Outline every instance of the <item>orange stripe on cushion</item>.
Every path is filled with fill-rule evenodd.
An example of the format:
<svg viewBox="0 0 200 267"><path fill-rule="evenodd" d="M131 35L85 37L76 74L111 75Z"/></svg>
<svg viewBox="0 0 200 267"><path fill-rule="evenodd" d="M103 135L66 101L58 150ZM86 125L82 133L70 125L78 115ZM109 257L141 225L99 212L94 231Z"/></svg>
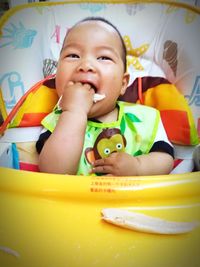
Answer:
<svg viewBox="0 0 200 267"><path fill-rule="evenodd" d="M186 111L170 110L162 110L164 111L160 111L161 117L169 139L170 139L170 141L175 143L180 144L190 145L190 127L188 118L187 113Z"/></svg>
<svg viewBox="0 0 200 267"><path fill-rule="evenodd" d="M39 126L41 125L41 121L44 117L48 115L48 113L25 113L22 118L21 123L20 121L19 127L30 127L30 125L33 126Z"/></svg>

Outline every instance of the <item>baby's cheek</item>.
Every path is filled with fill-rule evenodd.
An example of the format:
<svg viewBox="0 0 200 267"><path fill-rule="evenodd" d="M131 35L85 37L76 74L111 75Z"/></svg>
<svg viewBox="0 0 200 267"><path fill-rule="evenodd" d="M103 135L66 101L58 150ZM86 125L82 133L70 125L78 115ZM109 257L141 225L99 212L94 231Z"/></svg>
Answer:
<svg viewBox="0 0 200 267"><path fill-rule="evenodd" d="M57 79L56 82L56 90L59 97L63 95L66 82L64 80L55 78Z"/></svg>
<svg viewBox="0 0 200 267"><path fill-rule="evenodd" d="M63 91L61 88L62 88L61 85L60 79L56 76L55 84L55 88L57 93L59 97L62 95Z"/></svg>
<svg viewBox="0 0 200 267"><path fill-rule="evenodd" d="M63 93L63 90L59 88L56 88L57 93L59 97L61 97Z"/></svg>

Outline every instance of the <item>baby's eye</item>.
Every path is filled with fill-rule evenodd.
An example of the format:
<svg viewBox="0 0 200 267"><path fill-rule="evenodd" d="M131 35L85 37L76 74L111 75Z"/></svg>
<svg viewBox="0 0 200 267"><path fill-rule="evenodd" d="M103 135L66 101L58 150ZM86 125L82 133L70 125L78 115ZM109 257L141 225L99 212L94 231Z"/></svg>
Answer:
<svg viewBox="0 0 200 267"><path fill-rule="evenodd" d="M70 58L78 58L80 57L76 54L69 54L65 57Z"/></svg>
<svg viewBox="0 0 200 267"><path fill-rule="evenodd" d="M112 60L110 57L106 56L102 56L97 58L99 59L97 60Z"/></svg>

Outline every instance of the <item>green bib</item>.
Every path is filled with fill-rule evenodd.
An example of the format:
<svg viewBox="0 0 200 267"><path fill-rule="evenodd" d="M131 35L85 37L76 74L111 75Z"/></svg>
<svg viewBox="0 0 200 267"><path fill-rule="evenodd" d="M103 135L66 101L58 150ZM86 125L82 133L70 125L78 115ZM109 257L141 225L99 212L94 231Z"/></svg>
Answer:
<svg viewBox="0 0 200 267"><path fill-rule="evenodd" d="M153 108L141 105L123 102L118 101L119 110L118 121L107 123L96 122L88 120L86 130L83 151L80 160L77 175L89 175L91 168L91 164L94 160L107 157L114 152L125 152L133 156L137 156L143 154L147 154L150 150L154 142L157 131L160 118L159 111ZM60 115L63 112L56 107L52 112L42 120L42 125L50 131L52 132L55 128Z"/></svg>

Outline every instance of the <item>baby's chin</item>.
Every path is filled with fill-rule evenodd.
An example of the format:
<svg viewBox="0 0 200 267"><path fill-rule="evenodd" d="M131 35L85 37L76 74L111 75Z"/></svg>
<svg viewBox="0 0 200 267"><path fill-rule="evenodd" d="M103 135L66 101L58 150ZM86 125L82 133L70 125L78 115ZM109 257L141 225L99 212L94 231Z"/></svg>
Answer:
<svg viewBox="0 0 200 267"><path fill-rule="evenodd" d="M88 119L97 119L98 121L98 117L100 117L104 115L106 113L104 112L103 111L103 106L99 103L101 102L96 102L98 103L94 103L90 110L88 114Z"/></svg>
<svg viewBox="0 0 200 267"><path fill-rule="evenodd" d="M105 117L109 116L110 112L112 112L114 110L114 106L113 108L109 106L105 105L107 104L102 102L104 101L100 101L98 102L93 104L93 105L90 110L88 114L88 119L90 120L94 119L100 122L103 122L105 119Z"/></svg>

